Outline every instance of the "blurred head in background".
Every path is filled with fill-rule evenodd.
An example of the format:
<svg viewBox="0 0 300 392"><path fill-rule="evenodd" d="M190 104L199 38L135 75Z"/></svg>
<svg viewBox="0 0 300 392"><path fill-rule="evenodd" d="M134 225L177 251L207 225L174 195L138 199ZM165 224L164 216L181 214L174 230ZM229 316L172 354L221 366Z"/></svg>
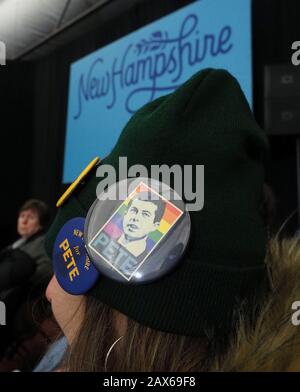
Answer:
<svg viewBox="0 0 300 392"><path fill-rule="evenodd" d="M47 222L48 218L48 207L43 201L35 199L30 199L24 203L20 209L17 224L17 229L18 233L21 237L25 239L29 238L35 234L43 229Z"/></svg>

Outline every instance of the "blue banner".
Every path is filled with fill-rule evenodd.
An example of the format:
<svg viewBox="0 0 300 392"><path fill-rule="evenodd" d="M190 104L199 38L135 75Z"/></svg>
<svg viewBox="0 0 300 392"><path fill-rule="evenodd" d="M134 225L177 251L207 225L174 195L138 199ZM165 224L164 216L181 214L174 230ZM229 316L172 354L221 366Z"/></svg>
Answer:
<svg viewBox="0 0 300 392"><path fill-rule="evenodd" d="M72 182L93 157L99 155L101 159L108 155L114 146L124 126L135 111L145 104L162 95L169 94L200 69L210 67L227 69L237 78L251 106L252 103L252 64L251 41L251 0L199 0L134 32L104 47L73 63L70 72L69 93L63 183Z"/></svg>

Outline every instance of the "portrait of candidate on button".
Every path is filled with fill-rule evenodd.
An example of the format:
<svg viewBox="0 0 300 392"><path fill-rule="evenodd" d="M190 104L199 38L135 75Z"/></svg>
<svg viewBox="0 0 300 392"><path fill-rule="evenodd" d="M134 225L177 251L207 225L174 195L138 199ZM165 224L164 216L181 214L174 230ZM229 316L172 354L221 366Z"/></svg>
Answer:
<svg viewBox="0 0 300 392"><path fill-rule="evenodd" d="M154 250L158 244L166 235L183 213L180 209L142 182L135 189L131 194L119 207L89 243L89 247L95 252L107 263L127 280L129 281L134 274L143 264Z"/></svg>

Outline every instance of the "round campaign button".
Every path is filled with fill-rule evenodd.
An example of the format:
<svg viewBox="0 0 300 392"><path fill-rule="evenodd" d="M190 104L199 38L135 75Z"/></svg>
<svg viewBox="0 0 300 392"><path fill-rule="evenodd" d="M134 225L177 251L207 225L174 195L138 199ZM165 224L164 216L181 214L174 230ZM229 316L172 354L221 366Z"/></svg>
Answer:
<svg viewBox="0 0 300 392"><path fill-rule="evenodd" d="M85 219L81 217L77 217L66 222L57 235L54 246L52 255L54 272L59 283L64 290L71 294L82 294L88 291L93 286L99 275L99 272L91 262L86 250L83 237Z"/></svg>
<svg viewBox="0 0 300 392"><path fill-rule="evenodd" d="M92 262L103 275L123 283L132 284L145 283L156 280L166 275L181 261L188 242L191 226L189 213L185 209L185 205L177 193L167 185L153 179L145 178L137 178L129 180L123 180L111 186L106 190L100 193L87 214L84 231L84 239L88 253Z"/></svg>

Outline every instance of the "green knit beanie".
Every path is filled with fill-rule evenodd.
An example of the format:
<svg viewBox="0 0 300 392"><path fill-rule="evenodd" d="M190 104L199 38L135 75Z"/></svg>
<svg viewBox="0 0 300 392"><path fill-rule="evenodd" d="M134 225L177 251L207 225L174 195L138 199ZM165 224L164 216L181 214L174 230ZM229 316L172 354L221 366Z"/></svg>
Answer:
<svg viewBox="0 0 300 392"><path fill-rule="evenodd" d="M144 325L158 330L182 335L201 336L206 329L230 326L235 312L241 304L248 306L251 314L253 304L267 286L267 273L264 261L267 241L266 228L260 214L263 192L264 172L263 163L268 150L267 138L255 121L239 84L226 70L206 69L196 74L173 93L147 104L134 115L124 129L113 151L100 163L113 165L118 173L119 157L127 157L129 166L142 163L151 173L151 165L204 165L205 181L204 206L201 211L190 212L191 222L191 236L184 259L176 269L159 280L142 285L125 285L102 275L88 294ZM46 246L50 256L57 235L61 227L73 217L85 217L96 196L96 188L101 178L97 178L94 171L85 182L76 189L72 195L59 210L56 218L47 235Z"/></svg>

